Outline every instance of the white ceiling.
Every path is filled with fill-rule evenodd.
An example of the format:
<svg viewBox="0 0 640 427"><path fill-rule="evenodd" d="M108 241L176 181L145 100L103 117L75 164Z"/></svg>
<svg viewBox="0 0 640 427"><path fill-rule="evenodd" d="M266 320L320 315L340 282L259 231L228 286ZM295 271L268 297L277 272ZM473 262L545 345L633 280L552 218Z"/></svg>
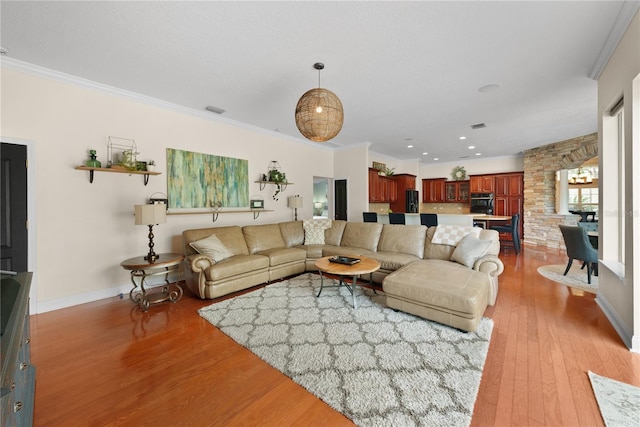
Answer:
<svg viewBox="0 0 640 427"><path fill-rule="evenodd" d="M402 160L419 159L424 163L453 161L482 152L482 157L501 156L597 131L597 82L590 77L613 29L637 10L638 2L301 2L46 2L1 1L1 44L10 58L202 111L208 104L226 110L223 117L302 139L294 123L294 107L303 92L318 85L318 72L312 68L315 62L324 62L320 85L334 91L342 101L345 113L343 131L328 145L345 146L370 142L373 151ZM481 92L477 89L490 84L500 84L497 91ZM485 129L471 130L470 124L486 123Z"/></svg>

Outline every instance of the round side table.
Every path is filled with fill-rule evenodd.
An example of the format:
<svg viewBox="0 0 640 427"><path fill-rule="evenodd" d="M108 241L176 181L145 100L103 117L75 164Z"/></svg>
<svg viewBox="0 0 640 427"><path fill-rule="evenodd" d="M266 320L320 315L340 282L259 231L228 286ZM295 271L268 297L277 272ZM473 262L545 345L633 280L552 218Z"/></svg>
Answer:
<svg viewBox="0 0 640 427"><path fill-rule="evenodd" d="M143 311L148 311L150 304L166 301L175 302L180 300L183 294L183 288L179 285L180 275L180 268L181 264L184 259L184 255L176 253L162 253L155 262L151 263L142 256L131 258L124 261L120 265L125 269L130 271L133 288L129 294L131 301L139 305ZM151 289L145 288L147 278L163 275L165 283L159 292L150 292ZM169 280L169 276L172 272L177 274L177 280L172 284Z"/></svg>

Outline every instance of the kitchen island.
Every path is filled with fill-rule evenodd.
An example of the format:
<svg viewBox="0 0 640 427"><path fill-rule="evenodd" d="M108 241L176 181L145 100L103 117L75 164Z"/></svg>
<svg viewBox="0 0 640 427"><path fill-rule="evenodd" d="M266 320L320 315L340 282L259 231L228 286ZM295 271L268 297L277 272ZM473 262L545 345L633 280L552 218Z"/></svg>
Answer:
<svg viewBox="0 0 640 427"><path fill-rule="evenodd" d="M437 214L438 218L438 224L460 225L465 226L473 226L474 216L478 216L473 214ZM420 213L405 213L405 223L408 225L420 225ZM378 222L384 224L389 224L389 215L386 213L378 213Z"/></svg>

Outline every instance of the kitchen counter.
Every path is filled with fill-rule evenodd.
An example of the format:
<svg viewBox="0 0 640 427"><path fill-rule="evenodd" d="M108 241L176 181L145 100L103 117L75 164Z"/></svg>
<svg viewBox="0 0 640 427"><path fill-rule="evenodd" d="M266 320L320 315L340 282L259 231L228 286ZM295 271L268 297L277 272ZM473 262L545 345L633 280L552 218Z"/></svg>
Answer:
<svg viewBox="0 0 640 427"><path fill-rule="evenodd" d="M478 215L471 214L437 214L438 218L438 224L460 225L467 226L473 226L473 218ZM405 223L408 225L420 225L420 213L405 213ZM389 217L387 213L378 213L378 222L384 224L389 224Z"/></svg>

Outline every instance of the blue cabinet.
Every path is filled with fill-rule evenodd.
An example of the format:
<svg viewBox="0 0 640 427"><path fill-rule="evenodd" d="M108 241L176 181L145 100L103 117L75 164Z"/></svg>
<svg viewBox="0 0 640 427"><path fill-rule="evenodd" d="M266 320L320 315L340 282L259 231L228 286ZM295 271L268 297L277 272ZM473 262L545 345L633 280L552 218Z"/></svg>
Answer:
<svg viewBox="0 0 640 427"><path fill-rule="evenodd" d="M31 365L30 358L29 294L32 273L20 273L15 276L2 276L1 283L1 349L1 362L2 368L1 379L0 418L3 426L31 426L33 422L34 399L35 389L35 367Z"/></svg>

